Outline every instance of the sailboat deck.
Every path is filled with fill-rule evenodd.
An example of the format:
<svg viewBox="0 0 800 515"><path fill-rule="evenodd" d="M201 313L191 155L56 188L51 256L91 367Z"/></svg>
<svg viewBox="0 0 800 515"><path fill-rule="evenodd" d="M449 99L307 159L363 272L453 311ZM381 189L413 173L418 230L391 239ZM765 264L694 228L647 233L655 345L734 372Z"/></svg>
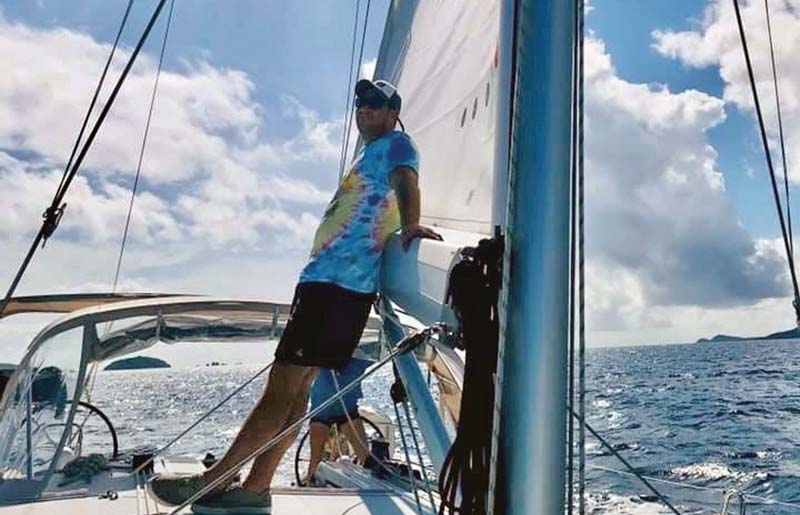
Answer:
<svg viewBox="0 0 800 515"><path fill-rule="evenodd" d="M369 490L287 488L275 490L272 496L273 507L271 512L277 515L302 513L362 515L372 514L401 515L411 515L417 513L414 501L386 490ZM165 514L171 511L170 507L155 506L148 495L146 507L141 490L120 492L117 500L100 499L96 497L89 497L44 501L16 506L0 508L1 515L83 515L101 512L105 515L116 515ZM187 508L180 514L192 514L191 510Z"/></svg>
<svg viewBox="0 0 800 515"><path fill-rule="evenodd" d="M272 490L273 515L305 513L328 515L346 514L351 515L382 514L393 515L418 514L417 507L413 494L394 489L392 485L373 476L364 469L344 460L334 463L322 462L319 472L325 479L342 488L308 488L290 487L276 488ZM87 485L58 487L57 483L62 479L59 473L54 477L45 499L12 506L0 507L0 515L83 515L99 513L106 515L162 515L170 513L174 508L159 504L144 486L143 478L134 476L126 472L112 470L107 473L95 475ZM173 474L199 473L203 468L199 461L193 458L172 457L156 460L156 468L159 472ZM424 513L435 513L423 497L422 504ZM103 497L108 492L115 492L118 497L114 500ZM185 508L180 514L192 514L191 509Z"/></svg>

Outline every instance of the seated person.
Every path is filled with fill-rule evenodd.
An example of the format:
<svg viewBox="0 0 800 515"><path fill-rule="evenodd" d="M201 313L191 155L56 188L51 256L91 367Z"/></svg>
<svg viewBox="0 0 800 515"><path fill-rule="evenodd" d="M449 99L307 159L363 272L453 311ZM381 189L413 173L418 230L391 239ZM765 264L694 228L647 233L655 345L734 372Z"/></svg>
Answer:
<svg viewBox="0 0 800 515"><path fill-rule="evenodd" d="M339 430L344 434L356 453L356 464L363 465L368 455L368 443L363 424L358 413L358 404L363 396L361 384L359 384L342 397L341 401L337 401L311 419L309 433L311 455L306 483L310 486L315 485L314 475L321 460L325 444L329 436L332 424L336 424ZM345 367L339 370L321 368L318 376L312 387L310 397L312 411L338 392L337 383L339 390L362 375L372 361L352 357Z"/></svg>

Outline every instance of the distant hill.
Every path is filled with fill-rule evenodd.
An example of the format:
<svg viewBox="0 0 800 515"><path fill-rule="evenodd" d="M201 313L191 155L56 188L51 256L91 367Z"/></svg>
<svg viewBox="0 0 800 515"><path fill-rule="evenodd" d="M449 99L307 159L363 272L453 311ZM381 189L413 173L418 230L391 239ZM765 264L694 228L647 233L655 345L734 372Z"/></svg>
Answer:
<svg viewBox="0 0 800 515"><path fill-rule="evenodd" d="M771 340L794 339L800 339L800 329L796 328L773 333L766 336L754 337L743 337L727 335L716 335L710 339L702 338L697 341L697 343L729 342L733 341L752 340Z"/></svg>
<svg viewBox="0 0 800 515"><path fill-rule="evenodd" d="M170 364L160 359L148 357L133 357L131 358L123 359L113 362L104 368L104 370L125 370L140 369L163 368L171 368Z"/></svg>

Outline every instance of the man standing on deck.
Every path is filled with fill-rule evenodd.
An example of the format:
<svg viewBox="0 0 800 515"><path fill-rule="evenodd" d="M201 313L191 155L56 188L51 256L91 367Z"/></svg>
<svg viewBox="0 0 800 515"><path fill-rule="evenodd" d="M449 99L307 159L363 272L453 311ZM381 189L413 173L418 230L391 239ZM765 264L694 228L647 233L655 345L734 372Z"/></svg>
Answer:
<svg viewBox="0 0 800 515"><path fill-rule="evenodd" d="M406 251L414 238L442 239L436 232L419 224L420 196L417 179L419 163L417 151L408 134L395 130L402 100L393 85L383 80L371 81L364 79L355 84L356 123L364 143L330 203L316 232L309 262L301 273L292 306L291 315L276 351L274 364L264 391L226 454L202 475L155 478L150 485L152 493L165 504L181 505L202 488L223 475L306 413L309 389L318 372L318 367L340 369L348 362L361 336L377 292L381 257L389 236L400 228L403 247ZM271 513L271 499L268 492L273 475L283 455L297 437L298 428L256 459L248 476L241 487L219 490L195 503L192 507L197 514Z"/></svg>

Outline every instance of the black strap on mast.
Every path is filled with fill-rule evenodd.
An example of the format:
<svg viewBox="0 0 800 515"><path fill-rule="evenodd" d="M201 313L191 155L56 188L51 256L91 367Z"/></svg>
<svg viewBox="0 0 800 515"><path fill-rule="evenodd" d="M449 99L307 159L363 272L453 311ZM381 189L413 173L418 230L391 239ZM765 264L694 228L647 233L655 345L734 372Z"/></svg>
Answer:
<svg viewBox="0 0 800 515"><path fill-rule="evenodd" d="M456 311L459 320L461 340L466 350L462 396L456 437L443 463L438 482L441 499L439 515L452 514L476 515L485 513L488 496L491 458L493 416L495 396L495 377L498 359L499 327L498 297L501 283L504 240L499 231L495 238L482 240L477 247L462 249L462 260L454 266L449 279L447 298ZM461 505L456 506L459 490L461 495Z"/></svg>
<svg viewBox="0 0 800 515"><path fill-rule="evenodd" d="M797 325L800 326L800 292L798 285L790 239L781 203L773 164L757 89L752 65L748 48L744 25L742 19L738 0L733 0L736 17L750 84L759 126L760 134L765 153L772 191L785 248L793 289L794 299L793 304L795 311Z"/></svg>
<svg viewBox="0 0 800 515"><path fill-rule="evenodd" d="M77 173L113 104L121 88L161 12L167 0L160 0L119 78L80 151L69 168L69 172L64 176L51 204L44 213L42 226L35 237L0 306L0 317L4 311L29 265L40 242L46 241L55 231L63 214L66 205L63 201L68 189Z"/></svg>

